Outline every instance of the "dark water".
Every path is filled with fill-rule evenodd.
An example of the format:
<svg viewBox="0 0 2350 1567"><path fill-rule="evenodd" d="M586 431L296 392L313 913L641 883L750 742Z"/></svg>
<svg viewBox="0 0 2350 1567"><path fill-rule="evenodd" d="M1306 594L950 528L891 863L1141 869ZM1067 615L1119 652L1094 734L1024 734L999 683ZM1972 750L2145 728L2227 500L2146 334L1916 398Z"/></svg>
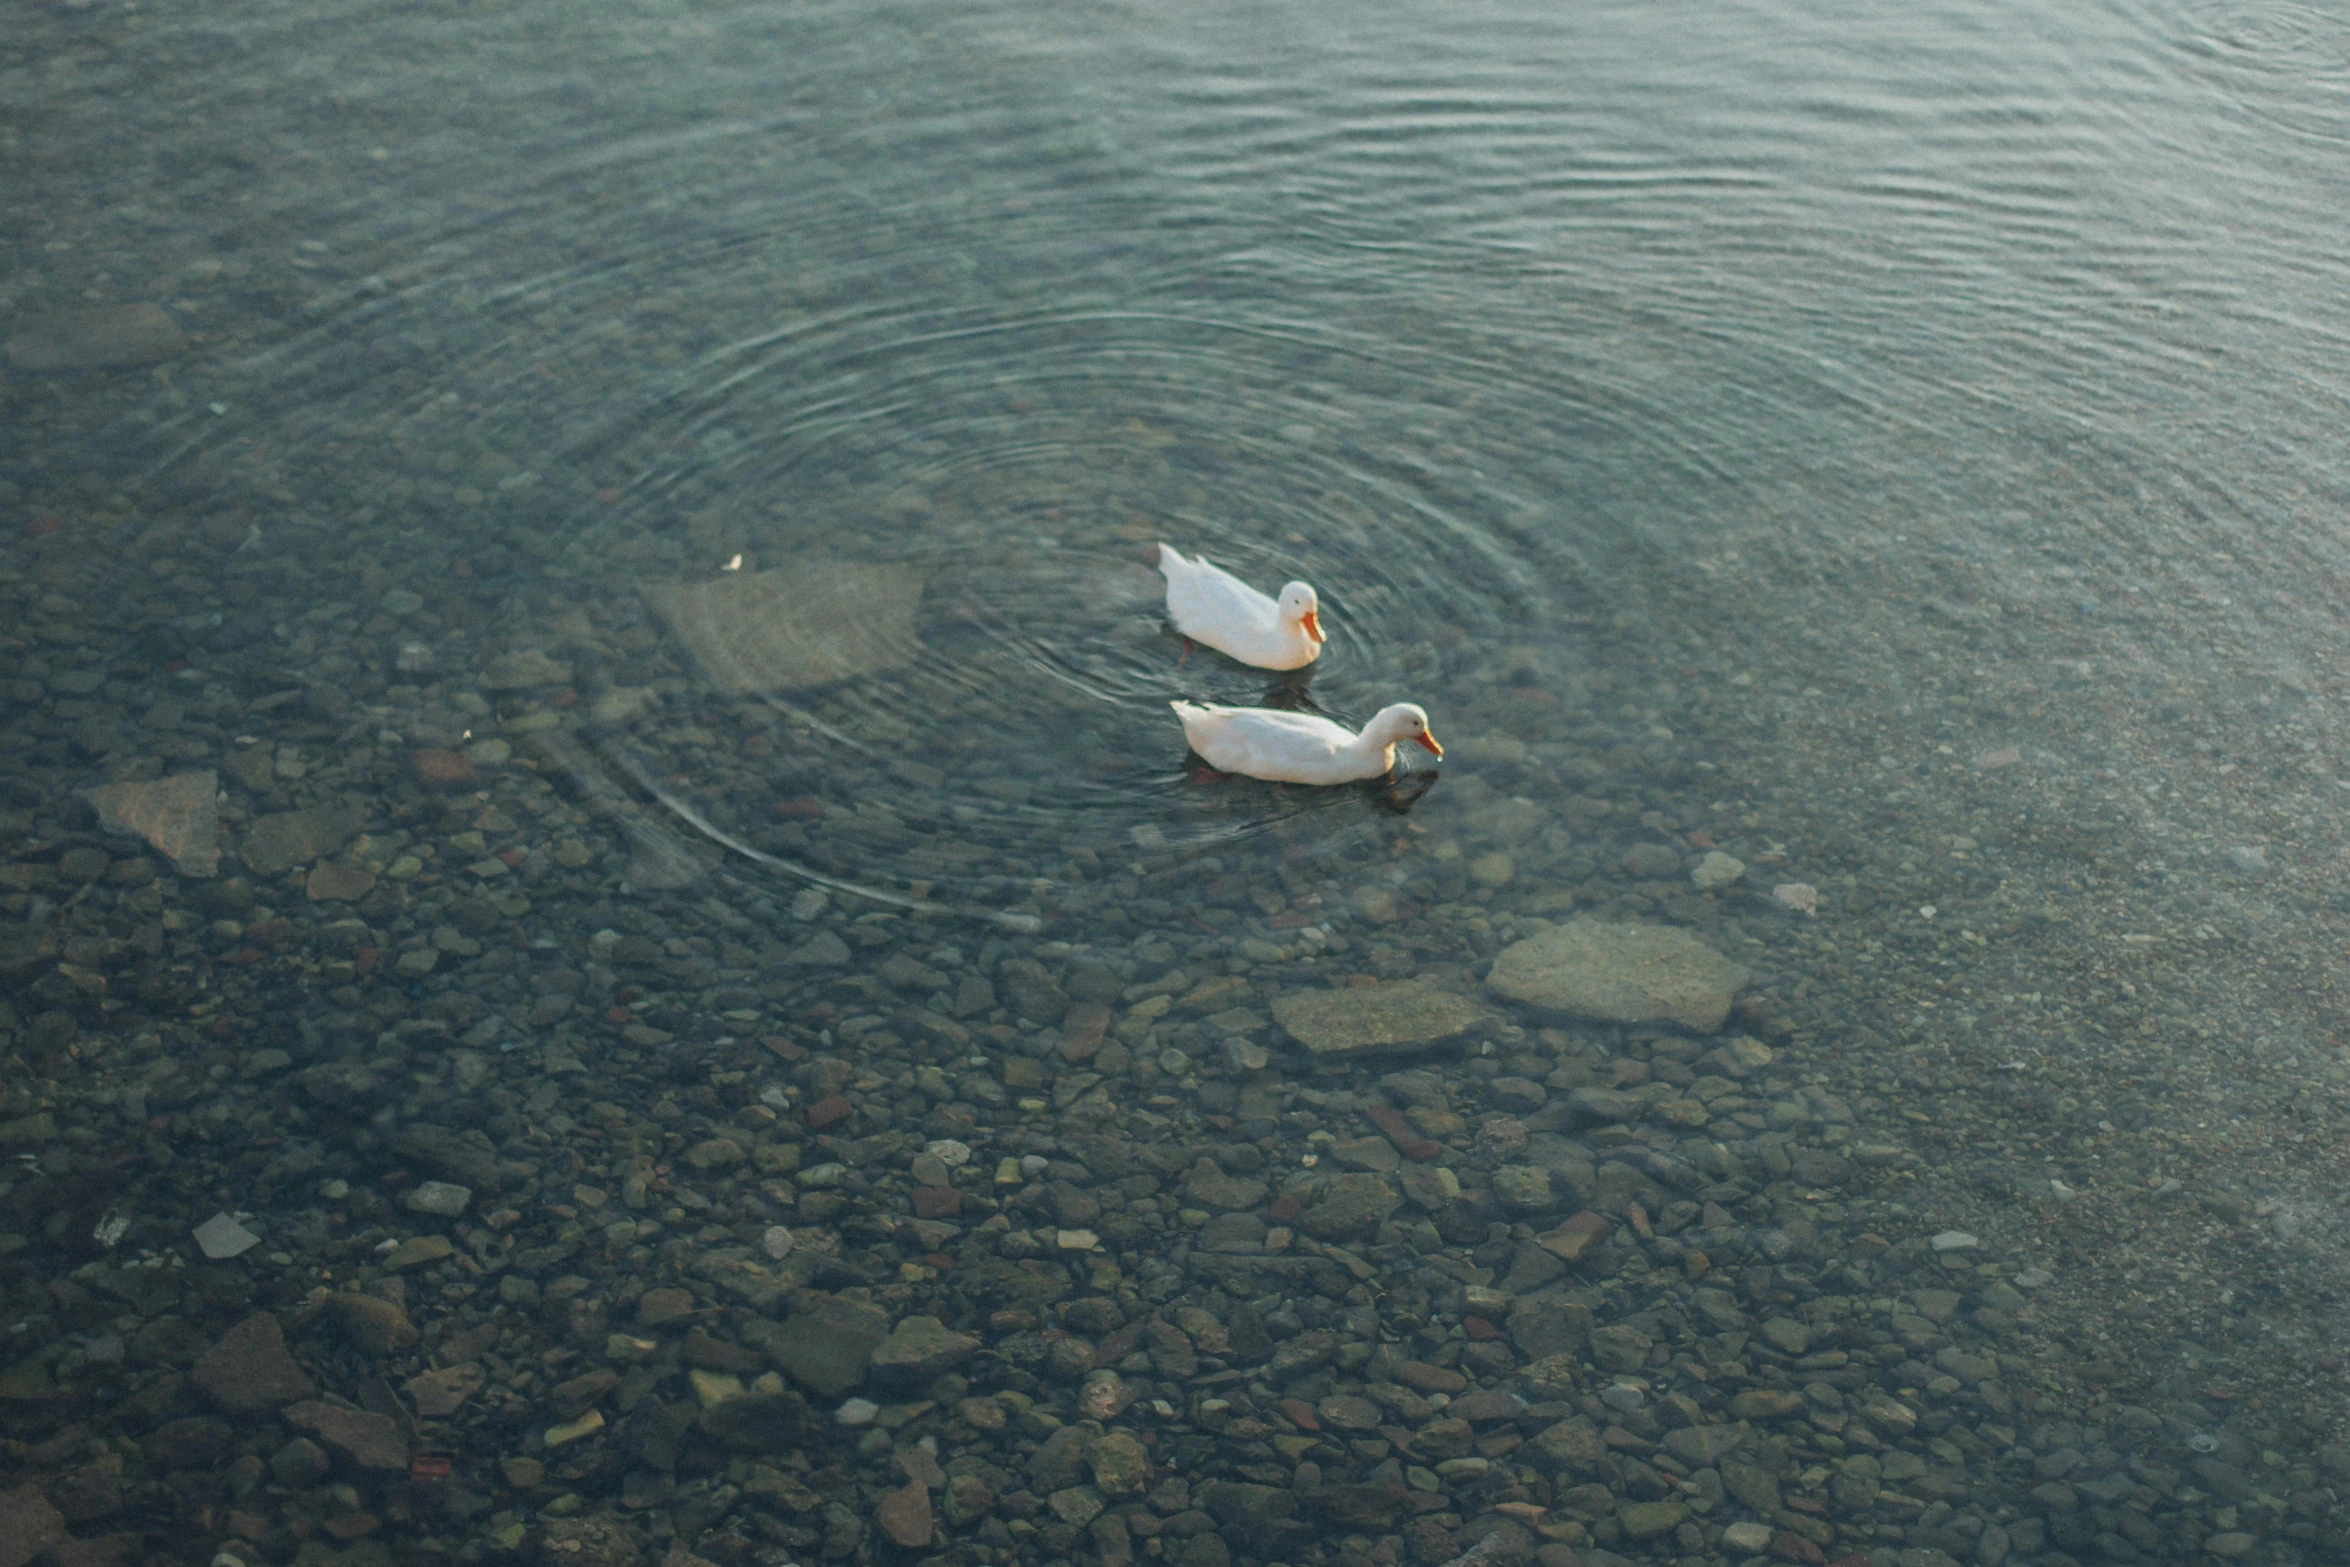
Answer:
<svg viewBox="0 0 2350 1567"><path fill-rule="evenodd" d="M723 845L720 904L798 939L811 884L1119 947L1200 932L1182 877L1252 876L1345 941L1341 907L1437 852L1424 901L1506 921L1567 906L1684 916L1752 954L1798 1029L1804 1065L1882 1058L1877 1116L1952 1127L1924 1178L1953 1203L1970 1189L1965 1155L2059 1168L1990 1125L2011 1061L2074 1095L2045 1148L2135 1216L2149 1188L2241 1190L2291 1260L2228 1263L2226 1285L2268 1305L2162 1320L2278 1397L2309 1392L2339 1193L2350 22L2297 4L17 6L0 41L0 333L42 312L152 300L180 323L186 350L147 367L0 378L0 521L12 615L90 618L96 641L16 638L20 679L100 671L134 744L84 744L56 686L19 691L20 806L64 790L211 764L246 736L329 756L466 745L539 715L581 743L541 769L573 801L631 801L640 836L593 843L574 899L662 896L643 838ZM1373 794L1195 780L1167 701L1259 701L1270 682L1209 656L1182 660L1144 563L1156 539L1268 586L1315 583L1333 639L1310 683L1285 695L1358 722L1389 700L1419 700L1453 753L1442 778L1406 816ZM696 656L639 590L817 561L910 567L911 628L855 680L746 690ZM1633 844L1698 831L1749 863L1744 895L1681 909L1614 870ZM2084 1230L2073 1258L2089 1273L2068 1320L2129 1329L2114 1303L2143 1281ZM134 715L194 701L211 725L159 754ZM563 677L500 691L479 676L536 649ZM537 934L567 949L594 927L542 891ZM1816 922L1766 896L1775 881L1818 888ZM2149 1257L2205 1243L2135 1230Z"/></svg>
<svg viewBox="0 0 2350 1567"><path fill-rule="evenodd" d="M1333 29L1253 15L700 9L312 14L189 22L97 7L42 14L47 48L23 64L18 165L45 197L19 217L18 308L71 302L119 250L99 295L170 294L213 353L109 402L97 482L36 436L17 456L29 480L251 512L264 585L365 565L471 602L483 620L436 656L549 641L545 617L578 606L607 631L642 615L631 583L827 554L923 564L922 660L881 689L846 692L789 760L822 772L852 739L1031 777L1045 816L962 803L1014 841L1069 829L1103 845L1175 811L1165 695L1254 700L1253 683L1219 668L1171 676L1139 558L1163 534L1268 582L1302 573L1330 595L1337 634L1314 693L1341 716L1495 677L1517 649L1567 680L1592 663L1591 619L1648 614L1679 577L1746 573L1741 548L1866 552L1923 596L1938 557L1984 573L1984 598L2095 625L2126 594L2214 599L2217 623L2158 630L2144 654L2225 684L2320 664L2324 601L2259 586L2337 572L2324 437L2340 395L2332 182L2345 125L2343 29L2296 7L1911 16L1638 8L1426 18L1383 9ZM2012 555L2051 541L2104 554L2086 610ZM1836 669L1758 618L1738 617L1812 681ZM2208 630L2248 644L2225 671Z"/></svg>

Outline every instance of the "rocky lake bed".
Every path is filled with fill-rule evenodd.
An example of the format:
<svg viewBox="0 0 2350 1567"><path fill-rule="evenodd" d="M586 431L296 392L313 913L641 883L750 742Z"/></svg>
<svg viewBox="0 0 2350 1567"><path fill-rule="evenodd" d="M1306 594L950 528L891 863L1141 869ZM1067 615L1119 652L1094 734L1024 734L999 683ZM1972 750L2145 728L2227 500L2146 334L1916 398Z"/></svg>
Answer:
<svg viewBox="0 0 2350 1567"><path fill-rule="evenodd" d="M1765 823L1692 802L1693 778L1662 741L1590 747L1553 708L1464 740L1446 811L1395 818L1339 868L1270 843L1213 857L1096 849L1029 907L1034 932L802 887L729 892L727 859L595 762L595 709L676 700L679 664L641 640L643 668L575 698L564 648L492 656L477 683L170 695L85 651L61 609L11 659L19 722L5 974L15 1067L0 1114L0 1264L10 1289L0 1567L134 1564L194 1529L238 1561L378 1563L533 1554L555 1562L907 1560L1230 1563L1978 1563L2251 1558L2342 1544L2332 1493L2350 1464L2328 1421L2202 1375L2191 1388L2085 1333L2075 1285L2099 1267L2075 1215L2150 1200L2218 1233L2254 1214L2233 1192L2148 1197L2034 1173L1987 1184L1961 1155L2015 1142L2017 1112L2086 1124L2078 1098L1948 1076L1975 1110L1917 1114L1794 981L1821 924ZM792 807L776 850L803 852L872 785L850 773ZM102 756L116 783L58 794L75 754ZM920 869L932 823L881 840Z"/></svg>

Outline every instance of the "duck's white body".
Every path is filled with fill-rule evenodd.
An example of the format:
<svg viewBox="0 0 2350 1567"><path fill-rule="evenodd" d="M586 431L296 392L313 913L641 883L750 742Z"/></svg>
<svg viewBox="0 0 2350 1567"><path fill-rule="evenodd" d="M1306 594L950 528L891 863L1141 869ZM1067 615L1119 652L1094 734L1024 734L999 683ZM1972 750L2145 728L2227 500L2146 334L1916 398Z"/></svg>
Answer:
<svg viewBox="0 0 2350 1567"><path fill-rule="evenodd" d="M1220 706L1180 701L1172 703L1192 750L1217 770L1266 780L1330 786L1385 776L1392 770L1395 745L1412 739L1440 758L1444 752L1430 732L1426 713L1415 704L1397 703L1382 710L1357 734L1326 718L1290 711Z"/></svg>
<svg viewBox="0 0 2350 1567"><path fill-rule="evenodd" d="M1315 661L1325 638L1318 624L1318 598L1312 586L1294 581L1285 585L1276 601L1202 558L1188 558L1161 542L1159 568L1167 579L1167 608L1170 621L1179 633L1247 664L1273 670L1297 669Z"/></svg>

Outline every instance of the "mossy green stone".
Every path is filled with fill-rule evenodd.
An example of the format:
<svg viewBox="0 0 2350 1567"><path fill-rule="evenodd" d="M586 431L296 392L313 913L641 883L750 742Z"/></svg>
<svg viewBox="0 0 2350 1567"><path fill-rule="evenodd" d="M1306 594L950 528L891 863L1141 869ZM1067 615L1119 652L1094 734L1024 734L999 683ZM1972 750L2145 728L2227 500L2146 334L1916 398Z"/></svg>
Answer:
<svg viewBox="0 0 2350 1567"><path fill-rule="evenodd" d="M1392 984L1331 989L1296 989L1285 992L1273 1004L1274 1019L1315 1058L1328 1060L1439 1043L1491 1019L1492 1013L1476 1001L1426 981L1413 980Z"/></svg>
<svg viewBox="0 0 2350 1567"><path fill-rule="evenodd" d="M1688 1510L1677 1502L1638 1502L1624 1504L1618 1510L1617 1518L1626 1535L1633 1540L1646 1540L1669 1533L1688 1517Z"/></svg>

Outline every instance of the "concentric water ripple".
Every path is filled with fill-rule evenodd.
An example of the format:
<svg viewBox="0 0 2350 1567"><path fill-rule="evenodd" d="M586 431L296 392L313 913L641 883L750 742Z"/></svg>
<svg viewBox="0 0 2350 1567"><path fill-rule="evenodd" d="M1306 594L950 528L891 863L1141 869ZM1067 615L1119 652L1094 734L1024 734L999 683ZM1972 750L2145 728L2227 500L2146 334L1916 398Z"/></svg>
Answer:
<svg viewBox="0 0 2350 1567"><path fill-rule="evenodd" d="M515 14L485 33L428 13L387 43L356 13L313 35L305 73L281 101L225 68L174 107L190 211L268 156L290 316L242 336L249 396L159 410L158 440L125 446L167 494L290 494L305 524L267 530L251 570L318 562L358 541L439 613L418 655L453 673L540 643L578 664L585 712L692 788L694 813L769 861L960 904L1027 908L1073 861L1279 830L1288 849L1328 854L1381 829L1381 802L1189 782L1167 699L1303 700L1352 721L1399 697L1471 713L1515 671L1572 683L1593 653L1585 627L1637 618L1695 562L1732 558L1740 538L1899 552L1961 526L1976 557L2032 543L2049 474L2074 481L2064 520L2139 556L2145 494L2193 498L2185 532L2241 530L2273 502L2194 459L2136 449L2142 406L2180 376L2228 381L2197 315L2261 304L2181 295L2170 279L2207 244L2195 195L2154 223L2106 221L2119 138L2138 124L2130 78L2081 73L2083 40L2130 36L2127 15L2023 32L1955 24L1915 57L1850 53L1826 18L1804 18L1754 70L1792 98L1716 92L1719 54L1660 49L1671 18L1630 12L1530 29L1484 17L1403 72L1395 48L1419 24L1383 14L1352 36L1228 34L1207 19L1085 46L1153 62L1153 86L1113 103L1017 15L973 12L950 45L989 70L932 93L888 72L938 46L891 19L867 33L752 7L717 19ZM645 583L710 581L738 558L752 574L830 559L920 570L908 661L814 689L724 690L647 604ZM1159 623L1148 549L1162 537L1268 584L1303 575L1324 593L1334 638L1309 684L1288 690L1177 644ZM2178 24L2196 57L2324 90L2331 35L2314 13L2240 7ZM399 136L390 79L336 68L343 40L391 50L451 99L451 135ZM743 62L762 46L820 38L832 64L778 88ZM2201 591L2207 556L2189 543L2132 567L2151 592ZM694 91L616 91L613 74L654 58L695 61ZM2275 542L2330 571L2336 548L2290 525ZM895 853L859 811L927 823ZM200 130L209 116L242 116L235 144ZM260 628L229 616L215 645Z"/></svg>

